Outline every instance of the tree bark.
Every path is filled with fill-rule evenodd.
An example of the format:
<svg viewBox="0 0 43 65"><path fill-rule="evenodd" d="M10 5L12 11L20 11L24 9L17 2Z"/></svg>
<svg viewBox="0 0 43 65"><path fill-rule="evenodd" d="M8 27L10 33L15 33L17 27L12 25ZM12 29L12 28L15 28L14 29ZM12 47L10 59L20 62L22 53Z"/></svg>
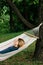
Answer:
<svg viewBox="0 0 43 65"><path fill-rule="evenodd" d="M39 9L38 7L39 11L38 9L39 13L39 23L41 23L41 0L39 0Z"/></svg>
<svg viewBox="0 0 43 65"><path fill-rule="evenodd" d="M37 39L36 48L35 47L34 57L37 59L41 59L42 61L43 57L43 23L40 27L39 32L39 39Z"/></svg>
<svg viewBox="0 0 43 65"><path fill-rule="evenodd" d="M7 2L12 9L14 11L15 11L18 16L22 21L28 28L33 28L35 26L33 25L26 20L21 14L15 4L12 3L11 0L7 0Z"/></svg>
<svg viewBox="0 0 43 65"><path fill-rule="evenodd" d="M34 57L37 59L43 60L43 5L42 7L43 3L42 2L43 0L39 0L40 2L39 1L40 5L40 9L39 16L40 14L39 19L40 17L39 22L42 22L42 24L39 29L39 39L37 39L36 46L34 54Z"/></svg>
<svg viewBox="0 0 43 65"><path fill-rule="evenodd" d="M12 13L13 15L11 7L9 6L10 11L9 15L10 13L10 22L9 20L10 30L12 32L14 32L14 22L13 17Z"/></svg>
<svg viewBox="0 0 43 65"><path fill-rule="evenodd" d="M23 13L24 18L28 21L29 21L28 16L28 7L26 1L27 0L23 0L22 5L24 10Z"/></svg>

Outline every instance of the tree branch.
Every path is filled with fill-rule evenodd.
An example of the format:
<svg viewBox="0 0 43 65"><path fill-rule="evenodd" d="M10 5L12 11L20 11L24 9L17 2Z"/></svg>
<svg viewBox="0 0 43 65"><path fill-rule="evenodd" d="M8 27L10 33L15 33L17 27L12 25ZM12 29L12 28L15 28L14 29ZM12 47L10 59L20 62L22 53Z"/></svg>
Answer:
<svg viewBox="0 0 43 65"><path fill-rule="evenodd" d="M29 28L33 28L35 26L33 25L26 20L21 14L15 4L10 1L12 0L7 0L8 5L12 8L13 12L14 10L18 16L25 25Z"/></svg>

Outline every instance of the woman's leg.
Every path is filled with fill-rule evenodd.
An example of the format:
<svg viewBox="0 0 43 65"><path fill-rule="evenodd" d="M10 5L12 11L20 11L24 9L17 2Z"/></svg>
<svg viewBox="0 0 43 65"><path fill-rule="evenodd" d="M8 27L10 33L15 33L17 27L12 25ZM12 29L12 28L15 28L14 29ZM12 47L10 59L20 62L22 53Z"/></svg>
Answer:
<svg viewBox="0 0 43 65"><path fill-rule="evenodd" d="M12 46L8 48L1 51L0 50L0 54L2 54L10 52L18 49L17 47Z"/></svg>

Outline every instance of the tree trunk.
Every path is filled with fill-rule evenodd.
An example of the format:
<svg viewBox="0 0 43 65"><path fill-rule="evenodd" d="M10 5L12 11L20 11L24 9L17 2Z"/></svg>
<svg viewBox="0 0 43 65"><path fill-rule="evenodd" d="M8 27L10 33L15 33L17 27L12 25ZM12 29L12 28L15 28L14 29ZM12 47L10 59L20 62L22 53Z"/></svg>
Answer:
<svg viewBox="0 0 43 65"><path fill-rule="evenodd" d="M41 22L43 22L43 0L41 0Z"/></svg>
<svg viewBox="0 0 43 65"><path fill-rule="evenodd" d="M13 10L14 11L15 11L18 16L22 21L28 28L33 28L34 26L25 19L21 14L18 9L15 5L15 4L12 3L11 0L7 0L7 2L9 5Z"/></svg>
<svg viewBox="0 0 43 65"><path fill-rule="evenodd" d="M10 22L9 20L10 27L10 31L13 32L14 32L14 22L13 17L12 13L13 15L11 7L9 7L10 11Z"/></svg>
<svg viewBox="0 0 43 65"><path fill-rule="evenodd" d="M39 0L39 9L38 7L39 11L38 9L39 13L39 23L43 22L41 20L41 0Z"/></svg>
<svg viewBox="0 0 43 65"><path fill-rule="evenodd" d="M39 32L39 39L37 39L36 48L35 49L34 56L37 60L39 57L42 61L43 57L43 23L40 27Z"/></svg>
<svg viewBox="0 0 43 65"><path fill-rule="evenodd" d="M22 2L24 10L23 13L24 18L28 21L28 7L26 1L27 0L23 0L23 2Z"/></svg>
<svg viewBox="0 0 43 65"><path fill-rule="evenodd" d="M34 57L37 59L43 60L43 25L42 23L39 29L39 39L37 39L36 46L34 54ZM43 6L41 5L43 5L42 2L43 0L40 0L40 10L41 8L39 15L40 13L39 19L40 17L39 22L42 22L43 23Z"/></svg>

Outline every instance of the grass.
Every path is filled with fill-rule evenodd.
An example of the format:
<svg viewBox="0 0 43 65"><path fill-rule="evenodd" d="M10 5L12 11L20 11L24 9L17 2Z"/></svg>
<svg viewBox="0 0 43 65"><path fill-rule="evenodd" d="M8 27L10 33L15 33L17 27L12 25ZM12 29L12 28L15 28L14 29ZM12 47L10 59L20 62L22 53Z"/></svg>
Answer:
<svg viewBox="0 0 43 65"><path fill-rule="evenodd" d="M35 47L35 42L32 44L26 49L13 56L8 59L4 61L0 62L0 65L43 65L43 62L35 60L37 61L33 60L35 61L33 61L32 57L34 53ZM22 33L23 32L17 32L19 33L14 33L4 34L0 34L0 40L1 38L0 42L2 42L6 40L10 39Z"/></svg>
<svg viewBox="0 0 43 65"><path fill-rule="evenodd" d="M24 32L19 32L17 33L13 33L1 34L0 32L0 42L2 42L10 39L17 36L22 33Z"/></svg>

